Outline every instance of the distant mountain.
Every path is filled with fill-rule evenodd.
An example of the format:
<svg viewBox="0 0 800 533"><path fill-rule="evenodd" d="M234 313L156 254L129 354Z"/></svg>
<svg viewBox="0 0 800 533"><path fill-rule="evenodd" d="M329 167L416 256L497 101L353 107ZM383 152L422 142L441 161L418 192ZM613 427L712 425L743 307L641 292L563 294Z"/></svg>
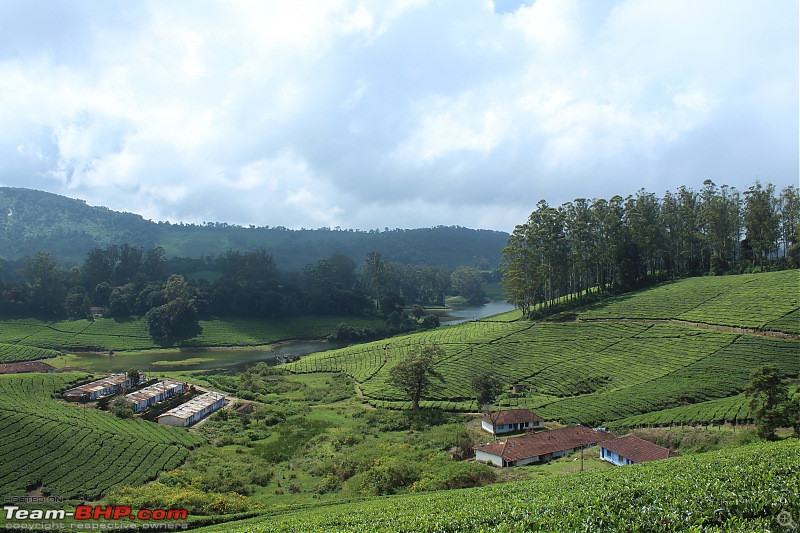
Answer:
<svg viewBox="0 0 800 533"><path fill-rule="evenodd" d="M80 265L88 252L95 247L126 244L147 248L162 246L170 257L199 257L223 253L229 250L249 250L265 246L281 269L296 270L338 251L359 262L375 250L391 261L407 264L427 264L454 269L458 266L469 265L491 270L499 265L502 249L509 237L507 233L490 230L477 230L454 226L386 231L330 230L325 228L313 230L291 230L284 228L244 227L222 223L209 223L205 225L155 223L135 214L112 211L108 208L88 206L85 201L30 189L0 187L0 259L15 260L41 252L49 252L66 265Z"/></svg>

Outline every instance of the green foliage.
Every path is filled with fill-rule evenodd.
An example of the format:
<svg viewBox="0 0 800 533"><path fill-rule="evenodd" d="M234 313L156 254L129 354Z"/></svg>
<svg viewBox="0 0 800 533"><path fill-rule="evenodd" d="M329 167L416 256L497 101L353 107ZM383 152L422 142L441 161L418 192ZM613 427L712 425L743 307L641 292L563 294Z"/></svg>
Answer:
<svg viewBox="0 0 800 533"><path fill-rule="evenodd" d="M492 268L500 262L500 251L509 234L502 231L476 230L454 226L407 230L375 231L332 231L327 228L295 230L278 227L245 228L220 222L206 225L154 223L135 214L115 212L102 207L92 207L81 201L43 192L19 188L0 187L0 209L5 214L11 209L13 216L0 222L0 259L19 259L45 250L65 264L80 264L90 250L125 243L138 247L153 248L161 246L166 257L203 257L226 250L244 252L262 248L270 250L278 268L297 271L339 251L358 261L372 251L377 251L395 261L410 264L444 265L451 269L467 264L474 264L476 256Z"/></svg>
<svg viewBox="0 0 800 533"><path fill-rule="evenodd" d="M193 515L223 515L252 510L253 504L244 496L238 493L221 493L219 489L211 491L190 487L169 485L158 481L143 486L133 487L128 486L120 487L110 492L104 499L105 505L127 505L135 509L184 509Z"/></svg>
<svg viewBox="0 0 800 533"><path fill-rule="evenodd" d="M164 485L177 488L197 490L207 493L251 495L260 487L266 486L270 481L273 474L270 463L249 453L234 450L209 447L203 447L193 453L186 464L177 469L162 474L157 480Z"/></svg>
<svg viewBox="0 0 800 533"><path fill-rule="evenodd" d="M743 394L666 409L629 417L614 421L608 424L609 429L614 430L637 427L654 427L679 425L718 425L726 423L735 424L744 424L753 422L753 414L747 397Z"/></svg>
<svg viewBox="0 0 800 533"><path fill-rule="evenodd" d="M692 422L684 414L697 411L698 421L717 421L717 413L699 414L703 402L734 396L746 389L750 371L763 364L777 364L785 375L800 375L799 341L730 331L728 326L772 323L772 319L796 311L800 305L792 286L798 282L798 270L754 275L694 278L619 297L578 310L579 321L561 322L496 321L491 319L459 324L431 331L306 356L285 368L295 372L342 372L354 378L373 405L398 409L412 408L413 400L390 381L391 369L427 344L438 344L445 353L435 361L434 369L445 377L444 385L422 397L419 406L473 411L478 408L471 382L474 377L489 373L500 378L506 390L514 383L523 383L527 391L521 395L500 395L498 402L504 406L531 408L544 417L571 423L598 424L685 405L685 410L674 422ZM668 323L670 317L700 319L703 312L707 324L721 323L722 329ZM748 420L751 416L737 405L736 410L719 414L726 420ZM739 311L731 310L731 303L737 293Z"/></svg>
<svg viewBox="0 0 800 533"><path fill-rule="evenodd" d="M455 295L461 296L467 303L475 305L484 302L485 295L483 287L484 283L483 278L477 270L465 267L458 267L451 275L451 285Z"/></svg>
<svg viewBox="0 0 800 533"><path fill-rule="evenodd" d="M423 395L431 392L435 385L431 378L435 378L442 382L446 380L434 367L434 358L441 358L445 353L441 347L433 345L423 347L415 354L393 366L390 372L389 382L407 395L411 400L415 411L419 410L419 403Z"/></svg>
<svg viewBox="0 0 800 533"><path fill-rule="evenodd" d="M758 433L761 438L774 438L774 431L783 424L788 425L789 401L787 385L783 382L781 369L775 366L767 365L755 369L751 372L749 384L746 392L750 399L750 406L754 416Z"/></svg>
<svg viewBox="0 0 800 533"><path fill-rule="evenodd" d="M44 359L56 357L62 354L58 351L44 348L40 348L33 346L13 344L8 344L0 343L0 363L9 363ZM0 329L4 324L0 322Z"/></svg>
<svg viewBox="0 0 800 533"><path fill-rule="evenodd" d="M503 389L502 381L498 378L490 373L483 373L474 377L471 382L472 389L475 394L476 400L476 404L480 407L492 404Z"/></svg>
<svg viewBox="0 0 800 533"><path fill-rule="evenodd" d="M288 512L210 527L201 531L296 532L327 531L346 532L413 531L417 532L518 531L600 531L617 532L644 531L761 531L777 529L777 516L782 512L800 516L800 496L794 488L800 472L800 441L787 440L777 443L763 443L699 455L681 457L639 465L588 472L579 475L544 477L522 482L498 484L455 492L404 495Z"/></svg>
<svg viewBox="0 0 800 533"><path fill-rule="evenodd" d="M308 442L327 428L330 424L317 420L313 420L303 417L292 417L286 419L274 428L275 432L279 434L278 439L269 443L256 445L253 450L254 454L268 462L274 464L291 459L303 449Z"/></svg>
<svg viewBox="0 0 800 533"><path fill-rule="evenodd" d="M123 419L129 419L133 417L133 409L129 403L122 397L119 397L114 399L111 403L109 410L117 417Z"/></svg>

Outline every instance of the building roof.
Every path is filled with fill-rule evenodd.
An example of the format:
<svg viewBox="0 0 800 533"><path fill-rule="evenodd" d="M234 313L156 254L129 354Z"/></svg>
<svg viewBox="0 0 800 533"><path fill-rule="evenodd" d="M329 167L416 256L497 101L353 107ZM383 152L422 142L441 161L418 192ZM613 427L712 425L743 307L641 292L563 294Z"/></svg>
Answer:
<svg viewBox="0 0 800 533"><path fill-rule="evenodd" d="M553 430L528 434L524 436L504 440L477 447L474 449L493 455L499 456L506 460L511 462L591 445L613 438L613 435L581 426L573 426Z"/></svg>
<svg viewBox="0 0 800 533"><path fill-rule="evenodd" d="M602 447L634 462L638 463L679 456L679 454L667 448L665 448L633 435L628 435L622 437L607 441L602 444Z"/></svg>
<svg viewBox="0 0 800 533"><path fill-rule="evenodd" d="M116 374L113 374L107 377L70 389L64 393L65 396L72 395L81 395L101 391L107 388L123 386L128 382L128 375L125 373L120 373Z"/></svg>
<svg viewBox="0 0 800 533"><path fill-rule="evenodd" d="M26 361L28 362L6 363L0 364L0 374L26 373L29 372L52 372L56 369L48 364L38 361Z"/></svg>
<svg viewBox="0 0 800 533"><path fill-rule="evenodd" d="M188 401L176 407L157 417L157 419L161 419L162 417L173 416L180 419L188 419L197 413L212 405L220 399L224 400L226 398L223 394L215 392L207 392Z"/></svg>
<svg viewBox="0 0 800 533"><path fill-rule="evenodd" d="M498 412L485 415L482 419L485 422L492 424L492 417L496 417L494 423L498 425L509 424L515 424L529 422L533 423L538 422L543 422L543 419L528 409L512 409L510 410L503 410Z"/></svg>
<svg viewBox="0 0 800 533"><path fill-rule="evenodd" d="M135 403L145 401L164 393L169 390L173 390L177 392L185 389L186 384L182 382L166 379L132 393L127 394L124 398Z"/></svg>

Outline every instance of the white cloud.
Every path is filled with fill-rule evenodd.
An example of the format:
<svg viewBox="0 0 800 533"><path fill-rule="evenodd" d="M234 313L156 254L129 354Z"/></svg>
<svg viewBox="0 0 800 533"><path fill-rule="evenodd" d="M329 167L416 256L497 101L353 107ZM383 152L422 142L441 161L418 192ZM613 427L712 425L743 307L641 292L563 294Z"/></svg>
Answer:
<svg viewBox="0 0 800 533"><path fill-rule="evenodd" d="M91 9L53 0L45 11L18 2L0 8L0 184L44 189L153 218L295 227L324 225L363 228L449 224L510 230L543 198L556 205L572 198L632 193L644 185L659 193L682 184L699 188L706 177L745 189L757 175L780 186L798 181L798 6L793 2L619 0L506 2L498 14L494 3L348 0L280 2L238 1L204 3L202 9L189 2L104 3Z"/></svg>

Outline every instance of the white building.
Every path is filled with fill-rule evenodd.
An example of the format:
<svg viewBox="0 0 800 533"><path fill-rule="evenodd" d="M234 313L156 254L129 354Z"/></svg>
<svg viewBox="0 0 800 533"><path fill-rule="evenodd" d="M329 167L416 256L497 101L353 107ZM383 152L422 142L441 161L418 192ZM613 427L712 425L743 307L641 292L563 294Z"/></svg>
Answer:
<svg viewBox="0 0 800 533"><path fill-rule="evenodd" d="M579 426L573 426L535 433L530 433L524 436L499 441L476 447L476 461L490 463L500 467L520 466L533 463L542 463L575 451L598 444L600 442L613 438L610 434Z"/></svg>
<svg viewBox="0 0 800 533"><path fill-rule="evenodd" d="M224 405L226 397L220 393L214 392L208 392L193 399L157 417L158 423L178 427L185 427L191 425L217 410Z"/></svg>
<svg viewBox="0 0 800 533"><path fill-rule="evenodd" d="M512 409L489 413L482 418L481 425L482 429L491 434L497 434L524 431L530 429L540 429L544 427L544 420L533 412L527 409Z"/></svg>
<svg viewBox="0 0 800 533"><path fill-rule="evenodd" d="M184 393L187 389L186 383L173 380L163 380L135 392L126 395L125 398L131 405L135 413L138 413L154 404Z"/></svg>
<svg viewBox="0 0 800 533"><path fill-rule="evenodd" d="M678 457L680 455L673 451L632 435L625 436L601 443L600 454L601 459L618 466L627 465L674 457Z"/></svg>
<svg viewBox="0 0 800 533"><path fill-rule="evenodd" d="M135 384L131 383L127 373L111 374L109 377L94 381L68 390L63 394L63 398L67 400L96 400L124 390ZM145 380L144 374L139 374L139 382L136 384L141 383Z"/></svg>

